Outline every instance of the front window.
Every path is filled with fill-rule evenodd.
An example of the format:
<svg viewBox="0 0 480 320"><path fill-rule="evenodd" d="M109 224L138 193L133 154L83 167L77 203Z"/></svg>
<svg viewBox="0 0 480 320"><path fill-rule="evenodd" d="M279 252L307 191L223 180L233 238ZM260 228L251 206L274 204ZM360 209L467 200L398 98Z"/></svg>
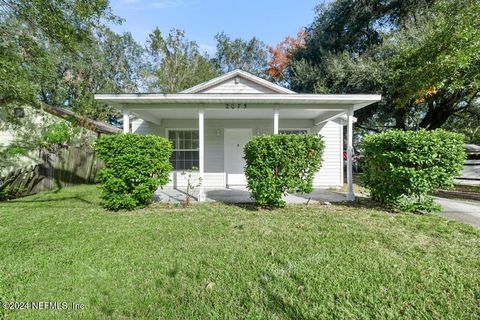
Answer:
<svg viewBox="0 0 480 320"><path fill-rule="evenodd" d="M306 129L280 129L279 132L279 134L308 134L308 130Z"/></svg>
<svg viewBox="0 0 480 320"><path fill-rule="evenodd" d="M190 170L193 168L199 168L199 141L198 130L169 130L168 135L169 140L173 142L173 152L171 158L171 162L173 166L174 170Z"/></svg>

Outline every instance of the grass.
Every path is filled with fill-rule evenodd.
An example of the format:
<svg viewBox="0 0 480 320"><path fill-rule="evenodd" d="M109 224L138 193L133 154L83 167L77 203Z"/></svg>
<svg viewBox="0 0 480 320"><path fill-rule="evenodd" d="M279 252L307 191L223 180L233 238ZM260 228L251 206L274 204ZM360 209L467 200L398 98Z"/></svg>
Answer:
<svg viewBox="0 0 480 320"><path fill-rule="evenodd" d="M0 310L5 318L50 319L141 319L270 318L274 319L383 318L450 318L480 318L480 230L435 216L392 214L371 208L352 207L343 205L310 207L294 206L272 211L222 204L200 204L188 209L173 206L157 205L133 212L111 213L101 209L96 186L80 186L28 197L0 204L0 301L52 301L84 304L83 310Z"/></svg>

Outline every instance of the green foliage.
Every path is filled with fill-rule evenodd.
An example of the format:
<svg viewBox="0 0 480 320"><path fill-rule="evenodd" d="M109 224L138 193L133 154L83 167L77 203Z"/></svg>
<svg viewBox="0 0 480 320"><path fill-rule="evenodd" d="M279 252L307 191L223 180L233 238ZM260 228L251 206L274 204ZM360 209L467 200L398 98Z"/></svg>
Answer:
<svg viewBox="0 0 480 320"><path fill-rule="evenodd" d="M117 19L112 15L107 0L88 1L74 0L57 1L41 0L5 0L0 3L2 14L0 21L0 29L2 40L0 44L0 78L10 80L0 82L0 105L11 103L16 104L28 103L34 105L49 93L41 91L47 80L52 74L62 73L62 69L58 69L51 63L53 58L61 59L74 55L80 61L78 51L84 47L89 47L93 38L93 32L105 21L113 21ZM53 56L51 51L56 51L57 57Z"/></svg>
<svg viewBox="0 0 480 320"><path fill-rule="evenodd" d="M75 0L58 1L42 0L27 1L5 0L0 3L2 14L0 21L0 31L2 38L0 45L0 79L9 79L0 83L0 119L12 122L16 120L5 116L11 107L27 105L41 109L44 103L53 106L71 109L77 114L95 119L104 120L118 114L113 109L93 99L93 94L105 92L114 93L138 91L144 66L142 47L135 42L129 33L115 34L106 25L120 21L113 15L106 0L85 1Z"/></svg>
<svg viewBox="0 0 480 320"><path fill-rule="evenodd" d="M9 192L9 188L8 186L2 187L4 186L0 185L1 186L0 191L0 201L3 201L9 198L10 194Z"/></svg>
<svg viewBox="0 0 480 320"><path fill-rule="evenodd" d="M46 127L43 135L43 139L46 144L55 144L59 145L66 144L70 139L72 135L72 129L70 125L65 122L61 122L53 124Z"/></svg>
<svg viewBox="0 0 480 320"><path fill-rule="evenodd" d="M190 41L185 38L185 32L177 29L172 29L169 34L165 37L157 27L149 36L147 51L152 61L150 68L150 73L154 78L150 85L150 90L165 93L176 93L193 86L211 79L218 75L218 72L210 62L207 53L201 53L198 44L194 41Z"/></svg>
<svg viewBox="0 0 480 320"><path fill-rule="evenodd" d="M449 118L445 125L443 127L444 129L461 133L465 135L465 143L474 144L480 145L480 103L467 113L463 113L458 115L454 117Z"/></svg>
<svg viewBox="0 0 480 320"><path fill-rule="evenodd" d="M5 153L8 157L14 157L24 155L26 154L26 149L16 145L13 145L6 148Z"/></svg>
<svg viewBox="0 0 480 320"><path fill-rule="evenodd" d="M263 206L284 206L285 202L280 198L288 193L308 193L313 191L312 184L314 173L318 171L321 165L324 144L321 138L313 135L289 135L281 134L279 135L267 135L255 137L247 143L244 149L244 157L246 161L245 173L248 181L247 185L257 203Z"/></svg>
<svg viewBox="0 0 480 320"><path fill-rule="evenodd" d="M117 134L119 135L103 136L95 142L95 149L97 154L105 163L106 168L100 172L99 179L102 184L102 196L105 207L111 210L125 209L129 210L144 206L152 201L153 194L157 188L168 183L171 169L170 158L172 151L172 145L167 139L151 135Z"/></svg>
<svg viewBox="0 0 480 320"><path fill-rule="evenodd" d="M480 57L478 53L480 49L480 31L479 24L480 6L478 0L437 0L428 12L419 17L415 22L407 24L403 31L395 34L393 41L399 46L399 51L391 59L391 69L395 70L393 80L397 84L398 98L403 100L427 98L429 92L424 92L431 88L434 92L430 92L430 96L442 91L454 92L458 90L465 90L464 96L469 96L468 93L480 90Z"/></svg>
<svg viewBox="0 0 480 320"><path fill-rule="evenodd" d="M423 130L417 131L407 131L393 130L384 133L365 136L361 144L365 159L364 166L364 172L361 178L363 184L369 188L373 199L383 204L394 206L404 211L415 212L429 212L439 210L428 193L440 188L449 188L453 186L453 178L458 175L463 167L465 156L463 145L463 135L442 130L427 131Z"/></svg>
<svg viewBox="0 0 480 320"><path fill-rule="evenodd" d="M15 117L13 110L17 107L40 110L47 110L52 106L70 109L80 116L69 120L74 126L81 127L84 116L103 121L119 112L93 99L93 93L109 92L114 93L138 91L140 80L140 70L143 66L143 50L128 33L117 35L105 25L119 20L112 14L107 0L84 1L80 0L53 1L47 0L6 0L0 2L1 17L0 22L0 80L0 130L8 130L15 133L15 143L26 150L38 149L74 141L66 138L66 128L56 127L49 127L51 122L37 121L29 121ZM18 162L16 157L0 151L0 170ZM88 137L89 133L85 129L81 137Z"/></svg>
<svg viewBox="0 0 480 320"><path fill-rule="evenodd" d="M300 92L335 93L381 93L383 98L381 102L367 107L356 113L359 126L371 131L382 131L389 128L412 129L425 128L431 130L441 127L451 118L460 117L477 111L480 103L480 56L480 30L478 26L480 7L477 0L436 0L408 1L384 0L362 1L335 0L326 5L318 6L316 19L307 30L306 46L297 50L293 55L287 75L293 89Z"/></svg>
<svg viewBox="0 0 480 320"><path fill-rule="evenodd" d="M268 55L266 45L256 37L254 37L249 40L244 40L240 38L231 39L230 37L223 32L222 32L215 35L215 40L217 41L216 52L213 62L217 68L223 72L228 72L239 69L246 71L261 77L266 77L267 61Z"/></svg>

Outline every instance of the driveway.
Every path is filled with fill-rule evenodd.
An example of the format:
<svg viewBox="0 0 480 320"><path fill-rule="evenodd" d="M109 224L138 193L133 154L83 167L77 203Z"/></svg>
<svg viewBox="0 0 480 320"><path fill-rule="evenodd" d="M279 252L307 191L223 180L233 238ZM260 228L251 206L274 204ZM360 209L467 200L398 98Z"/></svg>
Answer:
<svg viewBox="0 0 480 320"><path fill-rule="evenodd" d="M474 226L480 228L480 202L471 200L464 200L441 198L435 198L436 202L442 206L442 210L439 214L445 217L463 222Z"/></svg>

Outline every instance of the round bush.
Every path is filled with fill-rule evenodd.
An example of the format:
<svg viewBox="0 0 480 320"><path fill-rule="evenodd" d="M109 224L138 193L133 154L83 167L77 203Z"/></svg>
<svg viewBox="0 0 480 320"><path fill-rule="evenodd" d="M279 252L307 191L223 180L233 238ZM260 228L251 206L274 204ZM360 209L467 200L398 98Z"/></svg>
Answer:
<svg viewBox="0 0 480 320"><path fill-rule="evenodd" d="M125 209L129 210L144 206L152 201L153 195L157 188L166 185L169 181L169 174L172 168L170 161L172 150L171 142L164 138L151 135L117 134L118 135L103 136L96 141L95 146L96 153L105 163L105 169L100 171L99 179L102 184L102 197L105 207L111 210Z"/></svg>
<svg viewBox="0 0 480 320"><path fill-rule="evenodd" d="M453 184L453 178L459 174L463 166L465 155L463 144L463 135L443 130L428 131L424 130L416 131L405 131L393 130L387 132L364 137L361 144L364 156L364 172L361 177L362 183L370 189L372 199L381 203L396 207L403 211L414 212L432 212L440 209L434 202L428 193L440 188L450 188Z"/></svg>
<svg viewBox="0 0 480 320"><path fill-rule="evenodd" d="M263 206L284 206L285 203L280 198L288 193L308 193L313 191L312 185L314 173L318 171L321 164L324 145L321 137L310 135L291 135L281 134L279 135L267 135L255 137L247 143L244 149L244 157L246 161L245 173L247 178L247 186L256 202Z"/></svg>

